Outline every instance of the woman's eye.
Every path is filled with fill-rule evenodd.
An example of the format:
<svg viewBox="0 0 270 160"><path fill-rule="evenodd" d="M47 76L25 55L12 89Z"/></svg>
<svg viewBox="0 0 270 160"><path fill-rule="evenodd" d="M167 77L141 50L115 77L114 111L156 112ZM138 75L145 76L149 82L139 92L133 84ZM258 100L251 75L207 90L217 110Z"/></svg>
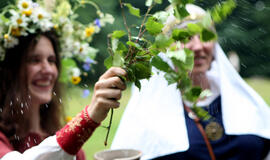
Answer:
<svg viewBox="0 0 270 160"><path fill-rule="evenodd" d="M56 63L56 58L54 57L49 57L48 60L48 62L52 63Z"/></svg>
<svg viewBox="0 0 270 160"><path fill-rule="evenodd" d="M37 57L30 57L28 60L29 63L36 63L40 62L40 59Z"/></svg>

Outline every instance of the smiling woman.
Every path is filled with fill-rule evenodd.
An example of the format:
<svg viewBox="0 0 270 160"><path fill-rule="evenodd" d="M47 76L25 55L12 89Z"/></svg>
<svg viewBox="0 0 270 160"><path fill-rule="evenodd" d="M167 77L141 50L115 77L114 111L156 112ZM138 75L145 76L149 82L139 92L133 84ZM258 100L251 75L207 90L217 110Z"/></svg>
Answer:
<svg viewBox="0 0 270 160"><path fill-rule="evenodd" d="M100 77L100 80L96 83L91 104L89 105L66 125L61 129L63 118L63 109L60 100L61 96L58 81L60 69L60 62L58 48L57 38L54 32L50 31L47 32L40 32L23 37L18 38L19 43L14 47L6 50L6 55L4 60L0 62L0 108L0 156L3 160L16 159L43 159L41 155L47 155L44 157L51 159L73 159L75 154L79 160L85 159L84 153L80 148L93 132L105 118L110 108L116 108L120 106L118 101L121 97L121 92L127 87L118 76L123 76L127 73L121 68L112 68Z"/></svg>
<svg viewBox="0 0 270 160"><path fill-rule="evenodd" d="M71 160L75 159L82 160L86 159L84 153L81 148L94 131L106 117L109 109L119 107L118 101L121 97L121 93L126 87L125 83L118 77L125 76L126 72L120 68L114 67L105 72L99 79L95 86L91 102L75 117L68 123L64 126L63 109L61 101L61 96L59 80L61 62L60 58L65 57L67 53L71 54L69 58L91 58L90 54L89 45L84 38L92 38L90 37L79 37L80 40L76 39L75 34L70 35L66 32L73 30L74 24L66 16L68 23L63 24L56 20L51 21L52 16L41 8L41 4L36 3L29 0L19 0L17 3L17 11L13 5L13 9L5 10L1 13L0 28L3 27L0 31L0 119L0 156L1 160L12 160L16 159L25 160L43 160L52 159L56 160L60 159ZM5 24L1 21L6 12L10 12L11 17L7 18ZM67 12L70 6L68 2L59 5ZM63 35L69 35L68 39L63 38ZM60 47L67 45L73 47L67 48ZM75 75L80 78L80 73ZM83 27L79 22L75 23ZM70 30L61 29L65 27ZM78 48L72 46L74 43ZM84 29L79 29L83 33ZM77 54L81 50L85 51Z"/></svg>
<svg viewBox="0 0 270 160"><path fill-rule="evenodd" d="M52 94L51 94L53 90L54 84L58 76L58 70L56 64L56 58L52 44L49 39L44 36L41 36L38 42L34 48L29 54L27 57L27 70L28 76L27 74L28 88L30 93L33 100L31 101L35 102L34 99L38 99L37 105L43 104L46 103L52 99Z"/></svg>

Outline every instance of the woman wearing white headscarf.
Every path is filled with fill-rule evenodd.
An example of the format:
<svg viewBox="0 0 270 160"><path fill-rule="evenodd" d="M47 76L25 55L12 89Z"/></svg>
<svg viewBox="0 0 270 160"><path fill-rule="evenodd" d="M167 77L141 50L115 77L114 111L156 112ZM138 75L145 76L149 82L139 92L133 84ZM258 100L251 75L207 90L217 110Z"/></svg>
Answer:
<svg viewBox="0 0 270 160"><path fill-rule="evenodd" d="M233 68L218 43L214 42L201 42L199 36L194 36L185 46L194 52L194 67L191 76L194 85L199 86L204 89L211 89L212 95L198 102L198 106L204 108L213 118L205 121L201 120L200 123L203 127L205 132L209 132L209 124L214 121L218 124L218 128L210 128L214 133L207 138L216 159L245 160L265 159L270 149L270 109L259 95L250 87L246 83ZM208 146L192 117L184 108L183 104L189 108L191 104L186 101L182 101L181 94L175 85L168 85L161 71L158 75L154 68L154 75L148 80L143 80L142 83L141 91L133 87L132 95L124 113L114 140L112 145L112 149L128 148L141 150L144 153L142 159L164 159L168 160L185 159L215 159L211 155ZM196 10L202 13L202 9L195 6ZM166 61L164 54L159 55ZM194 6L190 5L192 9Z"/></svg>

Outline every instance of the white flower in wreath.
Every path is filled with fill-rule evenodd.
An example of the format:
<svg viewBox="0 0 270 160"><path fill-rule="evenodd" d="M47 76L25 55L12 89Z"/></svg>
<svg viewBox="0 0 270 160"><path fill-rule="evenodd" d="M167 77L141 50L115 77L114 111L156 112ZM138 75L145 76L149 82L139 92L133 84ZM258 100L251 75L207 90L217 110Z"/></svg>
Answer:
<svg viewBox="0 0 270 160"><path fill-rule="evenodd" d="M31 17L34 23L39 23L43 21L47 21L51 19L51 15L42 8L40 7L36 7L34 10L34 11Z"/></svg>
<svg viewBox="0 0 270 160"><path fill-rule="evenodd" d="M72 77L79 77L81 74L81 72L79 68L75 67L70 69L70 73Z"/></svg>
<svg viewBox="0 0 270 160"><path fill-rule="evenodd" d="M52 28L53 28L54 24L50 21L48 20L45 20L41 21L37 24L41 27L40 28L43 32L48 31Z"/></svg>
<svg viewBox="0 0 270 160"><path fill-rule="evenodd" d="M12 48L18 44L19 43L18 39L9 35L5 35L4 38L4 47L7 48Z"/></svg>
<svg viewBox="0 0 270 160"><path fill-rule="evenodd" d="M65 25L63 27L63 31L68 35L72 34L74 31L74 29L72 23L70 21L66 21Z"/></svg>
<svg viewBox="0 0 270 160"><path fill-rule="evenodd" d="M88 43L84 43L80 45L79 51L79 55L86 55L88 53L89 49L89 44Z"/></svg>
<svg viewBox="0 0 270 160"><path fill-rule="evenodd" d="M18 7L21 11L25 11L31 9L32 9L33 3L31 0L19 0L18 3Z"/></svg>
<svg viewBox="0 0 270 160"><path fill-rule="evenodd" d="M77 41L73 43L73 47L74 51L73 50L74 55L78 55L80 52L81 46L80 42Z"/></svg>
<svg viewBox="0 0 270 160"><path fill-rule="evenodd" d="M106 22L107 23L113 24L114 20L114 17L110 14L105 14L104 16L103 12L100 17L101 17L100 20L100 24L102 27L105 26Z"/></svg>
<svg viewBox="0 0 270 160"><path fill-rule="evenodd" d="M67 57L68 58L73 56L72 51L73 53L74 47L74 46L70 44L74 44L74 42L72 38L70 37L65 37L67 38L63 38L62 42L61 40L61 45L62 53L61 51L62 55L60 56L65 57Z"/></svg>
<svg viewBox="0 0 270 160"><path fill-rule="evenodd" d="M10 21L12 26L16 28L19 27L27 28L26 27L28 26L28 22L31 20L23 14L23 15L20 14L14 10L10 10L11 15L12 15L10 19L12 21Z"/></svg>

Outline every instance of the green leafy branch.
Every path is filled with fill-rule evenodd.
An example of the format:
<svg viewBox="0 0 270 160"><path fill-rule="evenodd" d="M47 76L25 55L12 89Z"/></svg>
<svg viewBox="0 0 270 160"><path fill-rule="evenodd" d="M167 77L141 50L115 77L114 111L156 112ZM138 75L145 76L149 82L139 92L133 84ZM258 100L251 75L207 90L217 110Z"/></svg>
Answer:
<svg viewBox="0 0 270 160"><path fill-rule="evenodd" d="M235 6L234 0L229 0L221 5L215 6L213 10L206 13L200 20L195 23L189 23L184 27L178 28L174 27L184 20L190 18L190 16L186 9L186 4L193 3L193 0L168 0L174 12L166 11L159 11L149 14L154 6L162 3L162 0L146 0L147 11L143 18L140 16L140 9L136 8L128 3L124 3L120 0L119 1L122 10L122 14L126 31L121 30L117 30L108 36L108 49L110 56L106 59L104 63L107 68L115 66L124 68L127 72L127 80L134 83L139 89L141 88L140 79L149 79L152 74L152 66L165 73L165 78L169 85L176 83L182 94L183 99L191 102L194 104L193 109L200 118L209 119L210 115L204 110L196 106L198 100L210 94L208 90L203 91L200 87L193 86L191 81L189 75L193 68L194 62L194 53L190 50L181 46L181 44L186 44L193 35L200 35L201 41L210 41L214 40L218 37L213 29L213 24L212 17L215 16L214 19L219 22L229 14ZM139 27L139 31L136 36L132 36L126 17L124 10L124 6L128 8L130 14L142 19L142 23ZM165 53L166 57L174 64L170 66L168 61L166 61L159 56L159 53ZM170 15L174 15L176 18L171 24L166 21ZM126 35L128 40L124 42ZM217 18L216 19L217 15L222 15Z"/></svg>

